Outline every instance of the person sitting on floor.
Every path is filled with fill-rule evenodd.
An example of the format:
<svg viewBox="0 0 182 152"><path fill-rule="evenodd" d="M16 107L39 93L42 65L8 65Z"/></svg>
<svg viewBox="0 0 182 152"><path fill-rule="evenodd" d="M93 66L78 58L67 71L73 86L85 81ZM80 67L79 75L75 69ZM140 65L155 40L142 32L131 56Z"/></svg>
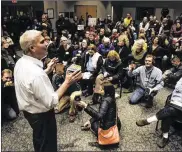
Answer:
<svg viewBox="0 0 182 152"><path fill-rule="evenodd" d="M65 93L64 95L59 101L55 108L54 107L55 113L59 113L65 109L66 108L70 106L69 113L69 122L74 122L76 118L76 112L77 114L76 108L74 102L76 100L80 100L81 92L81 91L80 87L78 83L75 83L71 85ZM64 76L64 65L59 63L57 64L56 65L54 71L55 72L52 79L52 83L54 90L56 90L61 86L65 79Z"/></svg>
<svg viewBox="0 0 182 152"><path fill-rule="evenodd" d="M163 134L161 139L159 140L161 141L157 141L157 145L161 148L164 148L167 144L169 140L168 134L169 132L170 126L172 125L176 118L181 118L182 114L182 78L180 78L180 79L177 83L171 97L169 104L166 104L166 106L158 112L156 113L157 114L146 119L142 119L137 121L136 124L141 127L147 125L148 125L153 122L160 120L162 120L161 129Z"/></svg>
<svg viewBox="0 0 182 152"><path fill-rule="evenodd" d="M101 96L103 91L102 83L107 82L109 82L114 85L118 85L120 80L122 76L122 64L119 55L116 51L113 50L109 52L102 68L101 72L102 73L97 76L96 81L94 93L93 98L93 102L96 102L100 94Z"/></svg>
<svg viewBox="0 0 182 152"><path fill-rule="evenodd" d="M130 104L134 104L138 103L140 99L144 99L146 108L151 108L153 105L153 98L162 87L163 89L163 84L164 84L162 80L162 71L153 65L154 63L154 57L151 55L147 55L145 59L145 65L139 67L134 70L134 69L136 66L135 64L129 65L129 69L128 74L130 76L136 75L134 76L139 76L139 82L137 82L137 87L135 91L133 93L130 98Z"/></svg>
<svg viewBox="0 0 182 152"><path fill-rule="evenodd" d="M93 94L93 85L97 76L100 71L103 64L103 60L101 55L97 52L96 51L96 46L92 44L88 46L88 50L82 57L82 62L81 66L83 75L83 77L81 81L81 85L83 93L83 94L85 97L89 96Z"/></svg>
<svg viewBox="0 0 182 152"><path fill-rule="evenodd" d="M89 114L92 118L85 123L82 127L82 130L88 130L90 129L98 138L98 131L99 127L105 130L107 130L115 125L117 125L118 129L119 132L121 128L121 123L119 117L118 117L116 101L115 96L115 90L113 85L108 85L110 86L104 86L104 95L102 98L99 110L99 112L95 111L90 105L85 103L86 102L81 101L76 104L78 106L84 108L84 111Z"/></svg>
<svg viewBox="0 0 182 152"><path fill-rule="evenodd" d="M1 89L2 96L1 101L2 99L2 108L1 106L2 114L3 117L2 118L10 119L10 120L14 119L18 116L19 112L19 110L16 97L15 93L15 89L14 87L12 71L8 69L4 69L2 72Z"/></svg>
<svg viewBox="0 0 182 152"><path fill-rule="evenodd" d="M109 52L110 51L115 49L113 45L111 43L109 38L108 37L104 37L103 40L103 44L100 44L98 48L98 52L101 54L104 59L108 56L107 55Z"/></svg>

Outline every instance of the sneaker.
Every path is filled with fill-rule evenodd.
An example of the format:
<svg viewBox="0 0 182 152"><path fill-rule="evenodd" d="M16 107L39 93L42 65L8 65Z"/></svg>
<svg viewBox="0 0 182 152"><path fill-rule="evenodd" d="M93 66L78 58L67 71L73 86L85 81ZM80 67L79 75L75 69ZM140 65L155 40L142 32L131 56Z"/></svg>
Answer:
<svg viewBox="0 0 182 152"><path fill-rule="evenodd" d="M149 123L148 123L146 119L142 119L137 121L136 120L136 125L141 127L147 125L151 124Z"/></svg>
<svg viewBox="0 0 182 152"><path fill-rule="evenodd" d="M167 138L161 137L163 138L159 138L159 141L158 139L157 144L159 148L163 148L168 144L169 138Z"/></svg>

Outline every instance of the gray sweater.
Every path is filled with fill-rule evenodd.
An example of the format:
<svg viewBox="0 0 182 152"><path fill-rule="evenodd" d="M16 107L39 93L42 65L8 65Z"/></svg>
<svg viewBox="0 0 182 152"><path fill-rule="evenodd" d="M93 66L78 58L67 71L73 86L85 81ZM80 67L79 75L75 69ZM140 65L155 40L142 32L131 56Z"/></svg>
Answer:
<svg viewBox="0 0 182 152"><path fill-rule="evenodd" d="M159 89L163 88L164 82L162 80L162 71L158 68L153 66L150 70L147 70L145 66L141 66L136 69L132 71L128 71L128 75L131 76L139 76L139 83L136 84L143 88L152 88L157 90L161 90Z"/></svg>
<svg viewBox="0 0 182 152"><path fill-rule="evenodd" d="M182 79L181 77L179 81L178 81L172 94L171 101L170 103L173 105L177 106L178 108L182 109Z"/></svg>

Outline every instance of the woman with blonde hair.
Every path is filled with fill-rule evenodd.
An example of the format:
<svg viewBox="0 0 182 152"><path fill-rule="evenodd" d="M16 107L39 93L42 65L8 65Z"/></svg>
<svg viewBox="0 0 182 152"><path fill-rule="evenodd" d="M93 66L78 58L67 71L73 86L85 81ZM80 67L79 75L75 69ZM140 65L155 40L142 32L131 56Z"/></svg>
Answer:
<svg viewBox="0 0 182 152"><path fill-rule="evenodd" d="M120 78L121 78L122 72L122 63L120 59L119 54L114 50L113 50L109 52L107 56L107 59L106 59L104 64L102 68L102 72L104 76L104 78L108 78L106 79L111 82L113 84L117 84Z"/></svg>
<svg viewBox="0 0 182 152"><path fill-rule="evenodd" d="M141 39L137 39L139 40L136 40L131 50L132 50L132 60L136 63L142 65L144 64L144 60L147 53L147 43L146 45L145 40Z"/></svg>
<svg viewBox="0 0 182 152"><path fill-rule="evenodd" d="M123 68L122 63L120 59L119 55L115 50L111 50L108 54L103 66L102 67L101 72L102 73L97 76L96 80L95 84L96 82L93 98L93 102L97 102L99 97L103 94L103 88L102 84L105 82L113 84L118 84L120 79L121 79L123 71Z"/></svg>

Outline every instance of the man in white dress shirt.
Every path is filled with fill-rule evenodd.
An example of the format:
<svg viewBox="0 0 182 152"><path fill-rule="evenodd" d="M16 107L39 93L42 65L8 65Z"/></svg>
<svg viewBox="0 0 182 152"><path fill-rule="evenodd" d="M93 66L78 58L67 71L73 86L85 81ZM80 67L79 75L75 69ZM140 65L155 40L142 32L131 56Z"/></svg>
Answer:
<svg viewBox="0 0 182 152"><path fill-rule="evenodd" d="M28 121L33 130L33 142L34 148L36 152L57 152L57 132L55 116L53 108L56 106L59 100L63 95L69 86L73 83L80 79L81 79L81 72L67 73L64 83L60 87L56 92L55 92L49 79L47 75L52 71L58 59L53 58L48 65L47 69L43 70L43 64L40 59L44 58L47 54L46 43L43 36L42 36L40 31L33 30L29 30L24 33L20 38L20 45L24 53L23 57L17 61L14 71L15 83L15 89L19 107L23 112L25 117Z"/></svg>

